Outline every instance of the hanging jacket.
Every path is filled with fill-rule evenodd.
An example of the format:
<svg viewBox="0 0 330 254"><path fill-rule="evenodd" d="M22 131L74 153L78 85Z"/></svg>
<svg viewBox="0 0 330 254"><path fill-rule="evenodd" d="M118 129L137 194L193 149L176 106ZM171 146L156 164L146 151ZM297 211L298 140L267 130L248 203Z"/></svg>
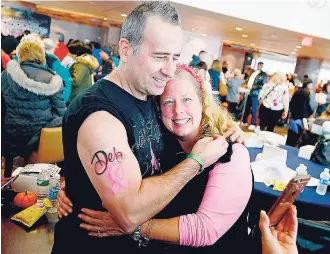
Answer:
<svg viewBox="0 0 330 254"><path fill-rule="evenodd" d="M41 129L47 127L56 127L62 125L62 118L66 110L66 106L63 95L63 82L61 77L46 67L33 63L25 63L19 64L17 61L13 60L7 64L7 70L1 74L1 85L2 97L6 106L6 113L4 117L4 134L3 139L9 149L19 155L23 152L32 151L38 146Z"/></svg>

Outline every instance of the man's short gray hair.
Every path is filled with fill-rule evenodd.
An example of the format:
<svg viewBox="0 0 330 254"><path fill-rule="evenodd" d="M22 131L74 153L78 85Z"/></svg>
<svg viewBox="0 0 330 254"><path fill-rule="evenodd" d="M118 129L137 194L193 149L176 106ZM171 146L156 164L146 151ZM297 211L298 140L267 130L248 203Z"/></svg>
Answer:
<svg viewBox="0 0 330 254"><path fill-rule="evenodd" d="M152 16L159 16L162 20L172 23L170 24L181 26L180 17L177 8L173 5L167 2L163 1L149 1L141 4L136 7L126 18L122 27L121 34L120 38L124 38L129 41L133 48L133 54L137 54L139 47L143 41L144 35L144 31L146 24L148 18Z"/></svg>

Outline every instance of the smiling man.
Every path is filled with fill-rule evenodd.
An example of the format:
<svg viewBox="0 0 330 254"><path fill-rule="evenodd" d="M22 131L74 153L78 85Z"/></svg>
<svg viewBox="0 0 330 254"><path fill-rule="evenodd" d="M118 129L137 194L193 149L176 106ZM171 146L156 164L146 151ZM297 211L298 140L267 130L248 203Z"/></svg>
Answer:
<svg viewBox="0 0 330 254"><path fill-rule="evenodd" d="M165 207L176 195L201 169L201 165L207 167L216 161L221 155L221 148L223 141L219 138L205 138L197 142L191 152L204 161L188 158L166 173L162 172L160 154L164 151L159 119L152 96L162 94L167 82L173 77L181 50L182 36L179 15L175 7L168 3L160 1L143 3L133 10L127 17L123 25L119 42L120 54L120 63L118 69L101 80L75 98L70 105L63 122L63 139L65 163L66 193L74 205L72 212L57 223L55 231L55 238L52 253L98 253L117 250L125 253L137 249L138 244L129 236L98 238L88 236L88 232L80 227L81 220L77 217L84 206L96 210L102 210L104 205L120 228L125 232L135 231L137 240L140 241L139 225L155 215Z"/></svg>

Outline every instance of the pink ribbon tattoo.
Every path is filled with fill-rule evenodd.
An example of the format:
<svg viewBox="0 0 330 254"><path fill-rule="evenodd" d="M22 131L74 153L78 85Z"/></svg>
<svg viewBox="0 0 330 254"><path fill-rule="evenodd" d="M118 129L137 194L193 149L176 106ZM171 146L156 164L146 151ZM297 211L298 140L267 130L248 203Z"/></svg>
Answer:
<svg viewBox="0 0 330 254"><path fill-rule="evenodd" d="M128 187L128 181L124 179L123 178L123 166L119 163L110 163L108 167L109 169L109 178L112 184L112 190L114 194L115 194L119 191L120 187Z"/></svg>

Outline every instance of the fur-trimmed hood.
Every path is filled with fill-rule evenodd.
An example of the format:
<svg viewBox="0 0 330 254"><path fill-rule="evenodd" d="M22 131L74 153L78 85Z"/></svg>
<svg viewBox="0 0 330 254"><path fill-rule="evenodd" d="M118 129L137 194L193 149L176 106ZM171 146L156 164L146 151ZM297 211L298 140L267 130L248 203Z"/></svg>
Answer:
<svg viewBox="0 0 330 254"><path fill-rule="evenodd" d="M17 61L13 60L7 64L7 71L13 81L19 86L33 93L40 95L44 95L49 96L54 94L60 91L63 86L63 82L60 76L54 73L49 69L43 66L37 64L31 63L25 63L19 64Z"/></svg>
<svg viewBox="0 0 330 254"><path fill-rule="evenodd" d="M80 63L87 65L90 69L92 71L94 71L99 65L99 63L97 59L91 55L89 54L85 54L76 58L77 62Z"/></svg>

